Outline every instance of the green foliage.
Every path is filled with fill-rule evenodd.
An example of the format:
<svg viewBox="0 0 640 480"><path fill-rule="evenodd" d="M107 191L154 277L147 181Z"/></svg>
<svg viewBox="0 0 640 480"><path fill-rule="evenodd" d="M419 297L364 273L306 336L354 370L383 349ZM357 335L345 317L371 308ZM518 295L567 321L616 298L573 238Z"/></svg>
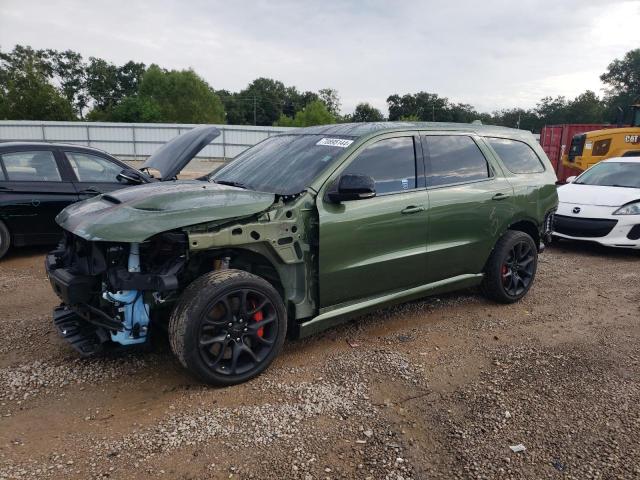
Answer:
<svg viewBox="0 0 640 480"><path fill-rule="evenodd" d="M384 117L381 111L374 107L368 103L361 103L356 106L354 113L345 117L345 120L352 122L377 122L384 121Z"/></svg>
<svg viewBox="0 0 640 480"><path fill-rule="evenodd" d="M283 114L274 124L275 126L296 127L303 127L336 123L336 118L328 110L323 101L315 100L310 103L292 118Z"/></svg>
<svg viewBox="0 0 640 480"><path fill-rule="evenodd" d="M147 69L144 64L130 61L120 66L100 58L90 57L86 62L79 53L71 51L35 50L28 46L17 45L11 52L0 52L0 118L54 120L86 119L108 121L218 123L296 126L314 125L342 121L384 121L384 114L367 103L359 103L352 114L341 117L339 95L335 89L325 88L317 92L303 91L270 78L258 78L239 92L215 91L192 70L166 70L154 65ZM434 93L394 94L387 98L390 120L457 122L471 122L478 119L485 123L539 131L543 125L563 123L605 123L615 121L619 107L629 111L629 105L640 99L640 49L635 49L612 61L600 78L608 86L604 100L589 90L570 100L562 96L542 98L533 109L512 108L481 114L471 105L453 102Z"/></svg>
<svg viewBox="0 0 640 480"><path fill-rule="evenodd" d="M36 120L73 120L75 117L71 103L64 97L60 91L48 81L54 74L50 56L43 50L36 51L28 47L17 46L11 53L0 53L0 118L5 119Z"/></svg>
<svg viewBox="0 0 640 480"><path fill-rule="evenodd" d="M608 71L601 75L600 79L609 86L609 95L615 96L621 94L640 95L640 48L628 51L622 59L616 59L608 65Z"/></svg>
<svg viewBox="0 0 640 480"><path fill-rule="evenodd" d="M155 123L164 121L161 108L157 101L152 98L139 96L128 96L110 112L110 121L121 122L146 123Z"/></svg>
<svg viewBox="0 0 640 480"><path fill-rule="evenodd" d="M138 112L139 115L150 114L159 110L161 121L165 122L188 123L224 123L224 108L220 99L209 85L192 70L170 71L162 69L156 65L151 65L147 70L142 79L139 90L140 101L132 105L146 110Z"/></svg>
<svg viewBox="0 0 640 480"><path fill-rule="evenodd" d="M335 117L339 117L341 104L338 92L334 89L330 88L324 88L319 91L317 96L319 100L323 102L329 112Z"/></svg>

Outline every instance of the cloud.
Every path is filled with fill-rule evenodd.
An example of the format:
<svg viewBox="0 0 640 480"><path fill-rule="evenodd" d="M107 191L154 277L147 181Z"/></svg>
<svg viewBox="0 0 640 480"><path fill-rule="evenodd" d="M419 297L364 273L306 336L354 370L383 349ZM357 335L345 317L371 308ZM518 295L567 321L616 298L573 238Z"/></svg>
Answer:
<svg viewBox="0 0 640 480"><path fill-rule="evenodd" d="M86 56L98 56L121 64L131 59L170 68L193 68L217 89L240 90L257 76L268 76L307 91L330 86L340 91L344 112L350 112L360 101L368 101L386 112L385 98L392 93L431 91L485 110L515 106L531 107L544 95L573 97L587 89L600 90L599 76L611 61L637 46L637 23L640 13L639 1L535 0L513 1L416 1L388 2L372 0L354 1L194 1L166 0L158 2L67 0L46 3L27 0L4 0L0 6L0 45L6 50L16 44L28 44L36 48L72 49Z"/></svg>

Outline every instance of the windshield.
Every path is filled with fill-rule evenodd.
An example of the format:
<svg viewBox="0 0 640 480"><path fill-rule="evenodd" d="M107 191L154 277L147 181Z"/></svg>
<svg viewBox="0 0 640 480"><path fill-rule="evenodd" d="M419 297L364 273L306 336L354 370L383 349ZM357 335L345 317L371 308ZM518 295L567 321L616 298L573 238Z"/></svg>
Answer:
<svg viewBox="0 0 640 480"><path fill-rule="evenodd" d="M293 195L301 192L352 143L355 137L314 135L285 135L271 137L245 151L228 164L211 174L209 181L234 185L253 190L284 195Z"/></svg>
<svg viewBox="0 0 640 480"><path fill-rule="evenodd" d="M600 162L581 175L574 183L579 184L605 186L625 187L632 188L640 188L640 162Z"/></svg>

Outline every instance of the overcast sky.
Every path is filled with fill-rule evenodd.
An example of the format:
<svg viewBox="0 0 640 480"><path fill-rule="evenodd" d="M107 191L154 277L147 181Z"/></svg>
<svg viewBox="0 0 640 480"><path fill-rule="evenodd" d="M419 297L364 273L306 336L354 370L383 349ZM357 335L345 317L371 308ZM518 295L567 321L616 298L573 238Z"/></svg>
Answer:
<svg viewBox="0 0 640 480"><path fill-rule="evenodd" d="M385 99L392 93L414 93L421 90L449 97L452 101L469 103L484 111L515 106L532 107L544 95L572 97L588 89L603 93L599 77L611 60L640 45L640 0L628 1L605 0L431 1L334 1L274 0L248 1L130 0L124 1L58 0L52 1L0 0L0 48L5 51L20 43L37 48L69 49L119 63L133 60L174 69L192 68L217 89L240 90L259 75L274 78L307 91L328 87L336 88L341 95L344 114L352 111L356 104L366 100L387 113Z"/></svg>

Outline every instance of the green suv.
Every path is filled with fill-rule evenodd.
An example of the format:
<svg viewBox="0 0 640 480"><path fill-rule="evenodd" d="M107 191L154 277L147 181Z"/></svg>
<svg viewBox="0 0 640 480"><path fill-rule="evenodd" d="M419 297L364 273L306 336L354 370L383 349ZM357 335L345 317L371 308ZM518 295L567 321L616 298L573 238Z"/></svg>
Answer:
<svg viewBox="0 0 640 480"><path fill-rule="evenodd" d="M294 130L264 140L208 176L189 181L169 180L211 140L211 127L200 127L184 135L180 147L158 157L157 167L165 181L136 185L67 207L56 219L66 232L63 243L46 257L46 265L51 284L63 303L54 310L54 321L60 333L85 356L107 348L145 344L162 329L167 331L172 349L182 364L205 383L228 385L246 381L263 371L280 351L286 338L301 338L335 325L371 309L456 289L479 286L490 299L505 303L516 302L528 292L535 277L538 254L548 236L557 201L554 172L542 149L529 132L471 124L386 123L326 125Z"/></svg>

